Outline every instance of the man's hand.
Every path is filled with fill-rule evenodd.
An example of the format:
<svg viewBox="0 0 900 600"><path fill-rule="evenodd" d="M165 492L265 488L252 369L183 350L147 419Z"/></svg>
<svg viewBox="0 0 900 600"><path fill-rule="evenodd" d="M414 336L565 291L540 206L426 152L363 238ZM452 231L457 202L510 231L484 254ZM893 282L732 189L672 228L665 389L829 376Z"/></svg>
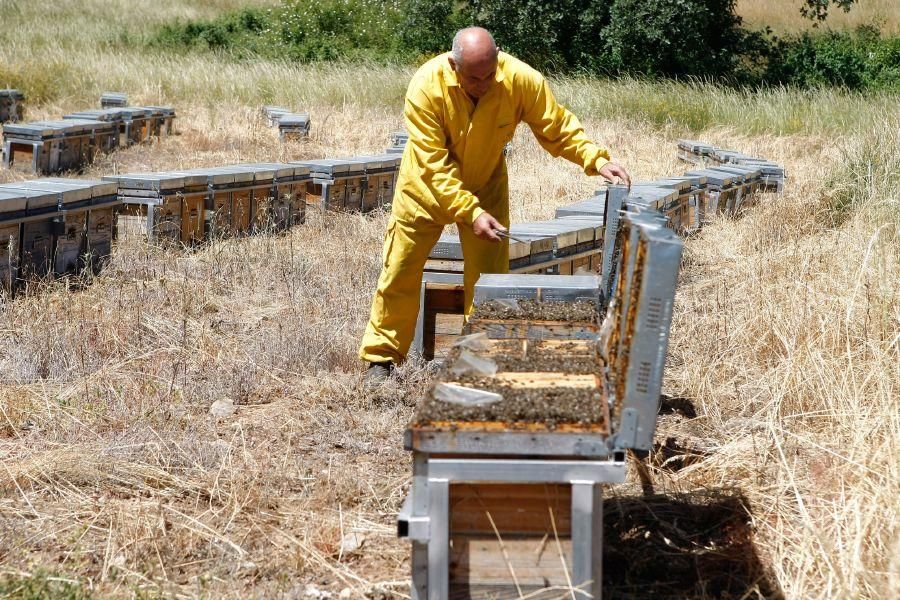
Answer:
<svg viewBox="0 0 900 600"><path fill-rule="evenodd" d="M630 187L631 183L630 177L624 168L612 162L608 162L599 170L599 174L607 180L614 184L624 184Z"/></svg>
<svg viewBox="0 0 900 600"><path fill-rule="evenodd" d="M501 238L496 233L496 231L506 231L505 227L491 215L487 212L484 212L476 218L472 225L473 231L476 237L480 239L495 242L499 242Z"/></svg>

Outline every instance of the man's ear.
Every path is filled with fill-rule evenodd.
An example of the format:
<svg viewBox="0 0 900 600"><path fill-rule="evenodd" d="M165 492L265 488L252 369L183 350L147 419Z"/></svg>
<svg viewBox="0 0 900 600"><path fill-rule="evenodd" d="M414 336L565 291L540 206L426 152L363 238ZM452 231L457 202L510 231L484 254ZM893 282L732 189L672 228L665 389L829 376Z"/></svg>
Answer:
<svg viewBox="0 0 900 600"><path fill-rule="evenodd" d="M457 72L457 66L456 62L452 56L447 58L450 65L454 72Z"/></svg>

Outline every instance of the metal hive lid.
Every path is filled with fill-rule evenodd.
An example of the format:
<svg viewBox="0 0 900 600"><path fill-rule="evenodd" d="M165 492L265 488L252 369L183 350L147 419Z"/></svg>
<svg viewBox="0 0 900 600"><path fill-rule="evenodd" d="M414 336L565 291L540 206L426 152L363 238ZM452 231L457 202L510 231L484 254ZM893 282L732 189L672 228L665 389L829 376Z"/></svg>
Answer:
<svg viewBox="0 0 900 600"><path fill-rule="evenodd" d="M117 122L125 120L125 115L120 108L107 108L103 109L90 109L76 112L63 116L63 120L72 120L76 119L83 120L90 120L108 122Z"/></svg>
<svg viewBox="0 0 900 600"><path fill-rule="evenodd" d="M673 177L669 178L667 177L647 182L646 185L650 186L666 188L670 187L676 190L680 193L690 190L692 184L690 179L682 177Z"/></svg>
<svg viewBox="0 0 900 600"><path fill-rule="evenodd" d="M62 137L65 133L58 128L48 126L40 122L35 122L31 123L8 123L3 125L3 132L5 136L38 137L43 138Z"/></svg>
<svg viewBox="0 0 900 600"><path fill-rule="evenodd" d="M365 172L374 171L380 171L390 167L390 161L385 158L385 155L366 155L354 157L354 160L360 162L364 163Z"/></svg>
<svg viewBox="0 0 900 600"><path fill-rule="evenodd" d="M710 168L713 170L723 171L733 173L741 177L743 181L749 181L758 178L761 174L761 170L755 167L730 164L725 165L719 165Z"/></svg>
<svg viewBox="0 0 900 600"><path fill-rule="evenodd" d="M475 284L474 303L500 298L533 299L539 301L564 301L587 300L598 302L600 293L600 277L593 275L546 275L524 274L483 274Z"/></svg>
<svg viewBox="0 0 900 600"><path fill-rule="evenodd" d="M207 173L217 173L226 174L232 177L232 182L235 184L246 184L253 183L254 179L254 174L252 170L237 168L237 164L236 165L228 166L215 167L207 169Z"/></svg>
<svg viewBox="0 0 900 600"><path fill-rule="evenodd" d="M705 186L706 182L706 177L702 175L689 175L685 174L678 177L677 179L681 179L687 181L694 187L701 187Z"/></svg>
<svg viewBox="0 0 900 600"><path fill-rule="evenodd" d="M653 202L665 203L677 199L679 194L678 190L671 187L663 187L655 185L651 182L639 182L632 185L629 192L628 197Z"/></svg>
<svg viewBox="0 0 900 600"><path fill-rule="evenodd" d="M154 115L159 116L171 116L175 115L175 109L170 106L147 105L142 107L153 111Z"/></svg>
<svg viewBox="0 0 900 600"><path fill-rule="evenodd" d="M34 211L39 209L56 208L58 204L58 197L56 193L51 191L26 188L13 184L0 185L0 191L18 195L26 199L26 208L30 211Z"/></svg>
<svg viewBox="0 0 900 600"><path fill-rule="evenodd" d="M92 197L96 198L116 195L118 190L117 184L96 179L92 179L83 181L91 186L92 193Z"/></svg>
<svg viewBox="0 0 900 600"><path fill-rule="evenodd" d="M91 188L100 188L95 190L93 196L107 195L116 193L116 187L114 183L104 181L97 179L79 179L60 177L45 177L34 181L42 182L68 184L73 185L79 185ZM110 189L110 193L103 193Z"/></svg>
<svg viewBox="0 0 900 600"><path fill-rule="evenodd" d="M294 177L297 166L285 163L272 163L260 162L258 163L246 163L245 166L255 168L272 170L275 178L280 180L287 179Z"/></svg>
<svg viewBox="0 0 900 600"><path fill-rule="evenodd" d="M4 89L0 89L0 97L8 97L18 99L24 99L24 94L17 89L9 88Z"/></svg>
<svg viewBox="0 0 900 600"><path fill-rule="evenodd" d="M601 240L603 235L604 218L601 216L579 215L575 216L569 216L557 217L556 221L562 221L587 228L589 228L593 231L593 235L590 240L579 238L579 241L588 241Z"/></svg>
<svg viewBox="0 0 900 600"><path fill-rule="evenodd" d="M27 198L20 192L9 190L0 189L0 213L20 212L26 210L27 206Z"/></svg>
<svg viewBox="0 0 900 600"><path fill-rule="evenodd" d="M160 107L148 106L136 106L134 107L130 107L128 108L142 109L146 111L149 117L160 117L164 115L163 111Z"/></svg>
<svg viewBox="0 0 900 600"><path fill-rule="evenodd" d="M184 174L176 173L131 173L109 176L104 176L101 180L116 182L120 190L126 190L130 189L137 190L172 191L185 188L185 178Z"/></svg>
<svg viewBox="0 0 900 600"><path fill-rule="evenodd" d="M558 219L562 218L582 215L587 216L595 215L601 217L605 214L605 197L596 197L580 201L569 205L558 207L555 212L555 217Z"/></svg>
<svg viewBox="0 0 900 600"><path fill-rule="evenodd" d="M199 177L202 177L207 185L214 186L233 184L235 180L234 173L224 171L217 167L209 168L197 168L186 171L186 173Z"/></svg>
<svg viewBox="0 0 900 600"><path fill-rule="evenodd" d="M291 164L297 164L307 166L310 170L311 175L315 177L321 174L331 177L335 175L342 176L350 172L351 165L347 161L338 159L314 159L316 160L296 161L292 161Z"/></svg>
<svg viewBox="0 0 900 600"><path fill-rule="evenodd" d="M234 165L244 171L249 171L253 174L254 182L270 182L275 179L276 169L270 166L266 166L259 163L246 163L244 164Z"/></svg>
<svg viewBox="0 0 900 600"><path fill-rule="evenodd" d="M713 145L709 143L695 140L683 139L679 139L677 142L677 147L694 152L703 153L707 153L715 149Z"/></svg>
<svg viewBox="0 0 900 600"><path fill-rule="evenodd" d="M554 236L556 241L556 248L565 248L576 244L583 240L580 238L587 238L589 234L592 241L593 239L593 229L582 227L576 224L567 224L563 221L550 221L546 222L534 222L517 224L513 224L510 228L510 233L518 238L520 233L535 233Z"/></svg>
<svg viewBox="0 0 900 600"><path fill-rule="evenodd" d="M285 113L278 117L278 122L280 125L303 126L309 125L310 117L308 113Z"/></svg>
<svg viewBox="0 0 900 600"><path fill-rule="evenodd" d="M762 159L754 159L752 160L743 160L738 164L742 166L751 166L760 170L763 175L784 175L784 167L776 163Z"/></svg>
<svg viewBox="0 0 900 600"><path fill-rule="evenodd" d="M707 183L719 186L726 186L731 184L734 180L733 174L722 171L714 171L710 169L702 169L700 170L689 171L684 174L690 176L703 176L707 178Z"/></svg>
<svg viewBox="0 0 900 600"><path fill-rule="evenodd" d="M101 99L123 100L127 101L127 94L122 92L104 91L101 95Z"/></svg>
<svg viewBox="0 0 900 600"><path fill-rule="evenodd" d="M179 171L167 172L184 178L184 187L189 188L202 187L207 185L207 178L202 175L185 170L186 171Z"/></svg>
<svg viewBox="0 0 900 600"><path fill-rule="evenodd" d="M120 109L126 117L131 119L140 118L145 118L149 117L151 113L148 109L139 107L121 107Z"/></svg>
<svg viewBox="0 0 900 600"><path fill-rule="evenodd" d="M39 179L19 183L14 185L19 185L24 189L44 191L56 194L57 202L62 205L79 202L92 198L91 186L85 184L78 180L70 180L50 181Z"/></svg>

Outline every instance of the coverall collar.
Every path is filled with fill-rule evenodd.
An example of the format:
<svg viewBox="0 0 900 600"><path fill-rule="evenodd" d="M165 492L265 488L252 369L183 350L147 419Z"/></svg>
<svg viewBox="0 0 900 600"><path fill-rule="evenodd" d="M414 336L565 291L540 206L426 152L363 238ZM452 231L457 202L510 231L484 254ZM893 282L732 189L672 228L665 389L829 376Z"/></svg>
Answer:
<svg viewBox="0 0 900 600"><path fill-rule="evenodd" d="M448 59L452 55L448 51L445 55L442 67L444 82L449 87L460 87L460 86L457 74L451 66ZM504 58L505 54L501 51L498 55L498 63L495 75L495 82L501 82L505 79L505 75L503 67L505 62Z"/></svg>

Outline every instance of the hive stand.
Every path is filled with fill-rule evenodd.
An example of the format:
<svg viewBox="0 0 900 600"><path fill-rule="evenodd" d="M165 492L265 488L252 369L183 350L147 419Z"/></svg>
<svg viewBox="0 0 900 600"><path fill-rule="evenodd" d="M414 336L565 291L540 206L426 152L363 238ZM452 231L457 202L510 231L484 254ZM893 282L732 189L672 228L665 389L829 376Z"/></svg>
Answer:
<svg viewBox="0 0 900 600"><path fill-rule="evenodd" d="M405 447L413 452L413 484L398 516L398 535L412 540L412 596L418 599L465 597L513 598L528 594L566 590L599 599L602 591L602 485L625 481L625 449L649 449L655 426L682 243L659 213L637 205L633 211L620 211L620 229L609 231L619 239L612 298L602 326L548 322L513 323L484 322L477 308L468 325L468 332L485 332L490 339L506 339L527 352L528 345L562 343L600 351L597 367L583 377L577 374L497 372L488 382L502 381L508 386L534 386L558 391L568 386L586 386L602 411L608 411L602 428L562 423L551 429L536 422L501 422L439 415L428 419L426 398L406 432ZM475 306L496 298L545 302L594 301L599 305L601 280L597 277L486 275L476 285ZM480 358L518 357L518 350L491 347L478 353ZM544 559L542 545L549 538L560 556L555 571ZM441 372L439 385L454 385L455 362ZM478 383L466 383L471 393L492 394L478 391ZM436 385L431 392L432 404L438 405Z"/></svg>

